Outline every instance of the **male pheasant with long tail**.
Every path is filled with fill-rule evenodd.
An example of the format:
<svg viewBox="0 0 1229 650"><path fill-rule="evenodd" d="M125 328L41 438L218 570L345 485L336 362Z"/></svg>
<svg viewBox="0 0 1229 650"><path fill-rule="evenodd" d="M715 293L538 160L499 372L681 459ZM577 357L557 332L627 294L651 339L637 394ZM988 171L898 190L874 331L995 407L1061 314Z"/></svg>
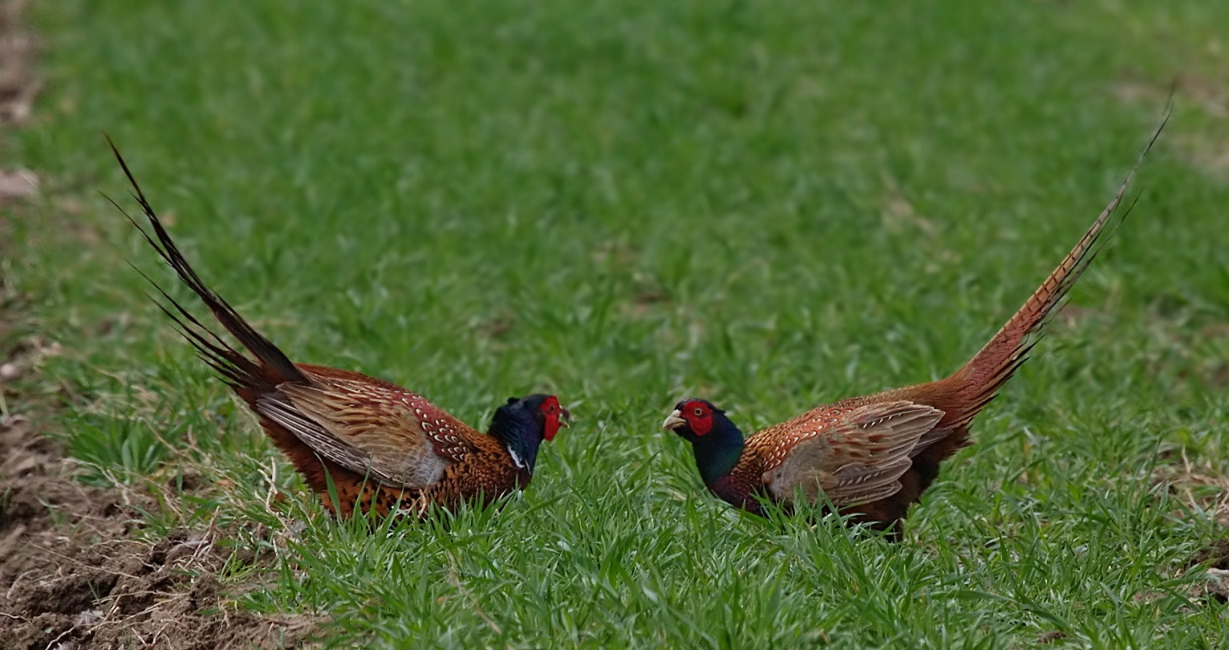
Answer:
<svg viewBox="0 0 1229 650"><path fill-rule="evenodd" d="M722 410L702 398L680 401L661 425L691 443L701 478L711 492L736 507L762 515L764 502L774 502L788 509L797 496L853 516L847 520L887 531L890 538L897 541L902 533L897 523L937 477L941 462L969 443L969 424L1024 362L1044 324L1094 257L1106 227L1126 215L1118 207L1138 167L1164 127L1168 112L1112 200L1068 255L1017 312L973 358L946 379L848 399L820 407L745 438Z"/></svg>
<svg viewBox="0 0 1229 650"><path fill-rule="evenodd" d="M530 483L541 441L551 440L571 416L554 395L539 394L511 399L496 409L487 436L479 433L417 394L390 383L347 370L295 363L240 316L224 299L207 287L178 250L113 143L112 148L151 227L152 235L124 211L125 215L247 353L238 350L198 320L150 279L170 307L158 303L200 355L257 415L264 430L331 512L346 518L356 510L424 516L433 505L453 509L467 502L489 502Z"/></svg>

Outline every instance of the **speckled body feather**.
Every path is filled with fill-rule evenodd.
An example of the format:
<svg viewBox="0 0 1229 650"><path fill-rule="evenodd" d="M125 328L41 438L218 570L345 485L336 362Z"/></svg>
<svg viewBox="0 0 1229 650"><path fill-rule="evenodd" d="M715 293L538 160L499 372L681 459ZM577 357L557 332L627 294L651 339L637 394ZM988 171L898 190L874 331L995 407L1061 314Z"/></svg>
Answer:
<svg viewBox="0 0 1229 650"><path fill-rule="evenodd" d="M205 326L150 279L169 306L159 304L201 356L258 416L261 426L332 513L345 517L357 510L423 516L434 506L452 509L469 502L489 502L530 484L540 441L551 439L569 415L550 394L510 399L496 410L489 434L482 434L449 415L422 396L388 382L351 371L295 363L243 319L226 301L206 286L178 250L142 192L117 149L115 155L133 187L135 197L153 231L152 235L129 216L134 226L240 344L243 352Z"/></svg>
<svg viewBox="0 0 1229 650"><path fill-rule="evenodd" d="M1165 126L1163 120L1116 194L1073 249L1025 303L972 359L946 379L844 400L815 409L745 438L721 410L703 399L681 400L662 425L690 442L703 480L710 491L734 506L762 515L764 502L775 502L789 509L796 498L837 508L855 521L890 531L893 539L900 538L897 523L938 476L940 463L968 444L970 423L1023 363L1046 322L1095 255L1101 236L1113 217L1140 163Z"/></svg>
<svg viewBox="0 0 1229 650"><path fill-rule="evenodd" d="M466 503L488 502L531 483L532 469L516 461L507 448L494 437L479 432L465 425L417 394L390 383L353 372L298 363L309 384L283 385L275 395L320 393L329 397L329 402L315 402L304 415L346 418L354 431L367 428L372 439L366 455L353 455L355 446L343 447L344 452L321 451L295 433L298 427L269 412L270 393L258 394L254 401L239 393L259 415L262 426L278 448L286 455L327 508L344 517L351 515L356 504L363 510L370 508L383 517L395 511L421 517L434 505L453 510ZM423 458L398 474L383 469L388 460ZM433 468L429 477L417 483L410 480L413 472L427 466ZM333 503L328 490L328 475L332 478L339 503ZM428 450L416 451L415 446L426 446ZM351 459L339 455L349 451Z"/></svg>

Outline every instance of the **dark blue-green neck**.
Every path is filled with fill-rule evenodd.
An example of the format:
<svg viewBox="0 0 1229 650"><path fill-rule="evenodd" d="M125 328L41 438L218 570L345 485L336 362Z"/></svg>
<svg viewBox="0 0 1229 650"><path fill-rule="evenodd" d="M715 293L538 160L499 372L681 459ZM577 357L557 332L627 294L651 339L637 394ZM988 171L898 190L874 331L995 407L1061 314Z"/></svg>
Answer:
<svg viewBox="0 0 1229 650"><path fill-rule="evenodd" d="M740 430L720 412L713 415L713 426L710 432L703 436L688 436L691 442L697 467L706 486L712 487L718 482L729 475L736 465L744 449L744 437Z"/></svg>
<svg viewBox="0 0 1229 650"><path fill-rule="evenodd" d="M514 465L524 473L531 475L534 469L538 453L543 437L543 427L533 413L526 409L512 409L504 407L497 410L494 416L488 433L502 443L512 457Z"/></svg>

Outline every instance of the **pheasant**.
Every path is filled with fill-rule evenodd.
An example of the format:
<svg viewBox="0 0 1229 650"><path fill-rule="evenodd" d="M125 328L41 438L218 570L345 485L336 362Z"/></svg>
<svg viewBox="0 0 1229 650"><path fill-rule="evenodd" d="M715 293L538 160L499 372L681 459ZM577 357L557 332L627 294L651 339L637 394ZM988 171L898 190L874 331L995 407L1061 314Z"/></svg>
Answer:
<svg viewBox="0 0 1229 650"><path fill-rule="evenodd" d="M902 531L897 524L938 475L940 463L968 444L970 423L1025 361L1047 320L1094 257L1106 225L1122 218L1112 219L1136 171L1167 122L1168 112L1111 201L1067 256L1016 313L971 360L945 379L843 400L819 407L745 438L722 410L708 400L692 398L680 400L661 426L689 442L703 482L711 493L738 508L763 516L765 503L774 503L788 513L796 498L850 515L846 521L886 532L887 538L898 542Z"/></svg>
<svg viewBox="0 0 1229 650"><path fill-rule="evenodd" d="M487 436L479 433L418 394L388 382L351 371L291 362L287 355L245 321L238 312L201 280L171 239L115 145L107 139L154 234L145 229L117 203L111 200L248 354L243 353L197 319L148 276L144 276L171 306L158 303L201 357L256 414L265 433L289 460L329 511L344 518L356 511L423 517L433 505L451 509L468 502L488 503L530 483L541 443L552 439L571 417L555 395L536 394L508 400L496 409Z"/></svg>

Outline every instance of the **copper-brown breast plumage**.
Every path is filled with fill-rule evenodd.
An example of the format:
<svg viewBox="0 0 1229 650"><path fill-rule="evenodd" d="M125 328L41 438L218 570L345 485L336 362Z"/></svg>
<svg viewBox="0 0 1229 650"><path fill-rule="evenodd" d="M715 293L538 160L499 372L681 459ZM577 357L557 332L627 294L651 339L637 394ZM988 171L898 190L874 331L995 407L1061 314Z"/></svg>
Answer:
<svg viewBox="0 0 1229 650"><path fill-rule="evenodd" d="M845 413L850 409L832 405L818 407L801 415L751 435L747 440L747 448L753 451L760 457L763 471L779 466L799 442L821 434L837 424Z"/></svg>

